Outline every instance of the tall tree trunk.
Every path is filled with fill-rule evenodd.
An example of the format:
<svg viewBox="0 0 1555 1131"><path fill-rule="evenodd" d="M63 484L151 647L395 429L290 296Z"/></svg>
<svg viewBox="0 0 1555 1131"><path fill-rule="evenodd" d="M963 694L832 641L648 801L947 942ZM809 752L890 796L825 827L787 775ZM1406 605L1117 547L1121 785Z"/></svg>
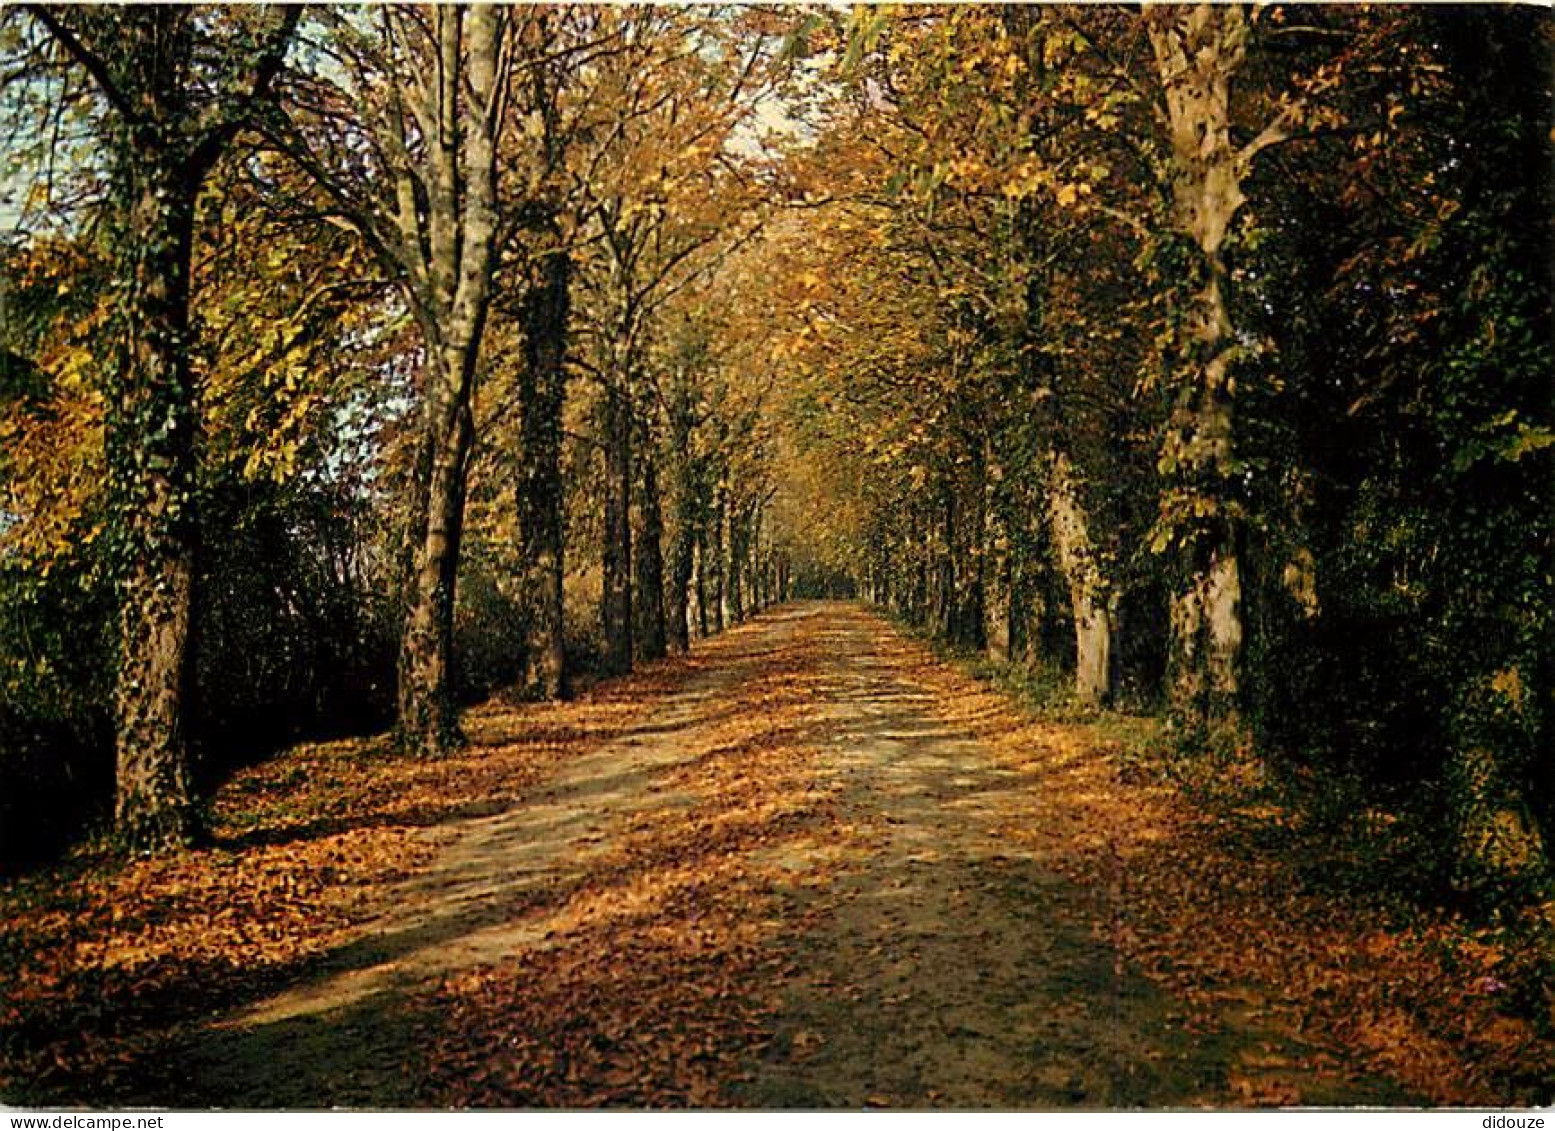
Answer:
<svg viewBox="0 0 1555 1131"><path fill-rule="evenodd" d="M554 252L544 258L523 303L524 368L519 387L521 422L516 485L517 525L520 548L520 592L528 626L522 681L527 694L548 700L564 696L567 690L563 603L565 525L561 463L562 416L565 394L565 350L570 299L571 261L564 252Z"/></svg>
<svg viewBox="0 0 1555 1131"><path fill-rule="evenodd" d="M747 613L752 616L760 612L763 606L763 558L761 542L761 510L753 509L748 523L749 533L746 559L748 581L746 589L747 595Z"/></svg>
<svg viewBox="0 0 1555 1131"><path fill-rule="evenodd" d="M425 523L419 539L399 657L397 736L407 751L438 757L460 742L454 687L453 651L456 586L469 461L473 443L473 423L469 401L474 372L474 342L458 340L439 349L428 376L428 416L433 445L429 479L426 486Z"/></svg>
<svg viewBox="0 0 1555 1131"><path fill-rule="evenodd" d="M971 512L960 533L961 541L959 557L956 638L959 645L979 652L986 648L987 548L984 536L987 519L986 469L980 458L975 470L976 474L969 486Z"/></svg>
<svg viewBox="0 0 1555 1131"><path fill-rule="evenodd" d="M645 426L640 433L638 497L639 525L635 549L636 583L634 594L637 646L641 656L649 660L662 658L667 652L667 639L664 597L663 540L662 510L655 454Z"/></svg>
<svg viewBox="0 0 1555 1131"><path fill-rule="evenodd" d="M1245 200L1243 187L1257 152L1284 137L1281 118L1243 146L1232 143L1231 86L1245 59L1249 30L1242 6L1199 5L1149 11L1146 24L1163 90L1169 136L1173 223L1200 255L1183 318L1179 391L1162 456L1172 475L1172 506L1195 517L1167 516L1189 527L1179 531L1187 578L1172 607L1174 708L1188 717L1208 720L1235 715L1243 635L1233 439L1234 362L1240 346L1227 301L1229 279L1223 252L1224 240Z"/></svg>
<svg viewBox="0 0 1555 1131"><path fill-rule="evenodd" d="M1001 502L996 496L998 477L996 470L989 478L984 508L983 608L985 650L990 659L1000 664L1011 658L1012 568L1008 531Z"/></svg>
<svg viewBox="0 0 1555 1131"><path fill-rule="evenodd" d="M674 526L669 559L669 574L667 590L667 644L670 651L684 654L689 648L690 635L689 612L692 578L698 533L696 478L696 463L689 451L692 420L687 398L677 398L670 419L669 447L672 463L671 509Z"/></svg>
<svg viewBox="0 0 1555 1131"><path fill-rule="evenodd" d="M603 409L603 427L605 458L602 624L605 647L603 664L606 674L623 674L631 670L633 656L630 504L632 481L632 455L631 446L632 416L629 390L623 385L627 375L622 369L606 387Z"/></svg>
<svg viewBox="0 0 1555 1131"><path fill-rule="evenodd" d="M730 624L741 623L746 617L744 582L744 560L746 552L746 532L744 520L739 506L731 501L727 508L728 516L728 526L727 543L728 559L725 571L725 578L728 612Z"/></svg>
<svg viewBox="0 0 1555 1131"><path fill-rule="evenodd" d="M951 641L954 635L956 595L955 546L957 532L954 493L949 485L943 488L941 507L941 540L936 546L935 574L934 633L940 640Z"/></svg>
<svg viewBox="0 0 1555 1131"><path fill-rule="evenodd" d="M487 6L433 8L431 15L437 53L436 81L418 87L420 120L438 123L426 139L419 169L404 164L393 171L401 205L393 260L419 323L428 358L424 414L431 463L425 486L425 520L417 548L400 648L396 732L405 749L432 756L441 756L460 741L454 691L454 611L469 462L474 442L472 405L477 365L489 307L497 241L496 140L501 82L499 59L506 18L499 8ZM426 197L425 209L414 207L413 184L420 175Z"/></svg>
<svg viewBox="0 0 1555 1131"><path fill-rule="evenodd" d="M1065 453L1055 453L1050 459L1048 471L1048 516L1057 557L1069 592L1075 632L1075 692L1079 701L1098 706L1108 699L1112 691L1111 668L1113 596L1102 566L1074 468Z"/></svg>
<svg viewBox="0 0 1555 1131"><path fill-rule="evenodd" d="M195 440L198 421L197 395L188 360L190 332L188 308L195 183L171 161L133 150L125 156L130 190L120 252L120 277L126 281L119 311L122 323L110 401L108 440L118 527L123 538L119 602L119 667L115 693L117 790L114 815L117 835L133 851L152 851L189 842L196 829L184 717L194 671L190 632L197 520Z"/></svg>
<svg viewBox="0 0 1555 1131"><path fill-rule="evenodd" d="M704 558L710 584L709 603L713 632L723 632L727 619L725 584L725 538L726 514L728 507L727 492L720 483L714 488L711 524L711 544L705 547L706 551Z"/></svg>
<svg viewBox="0 0 1555 1131"><path fill-rule="evenodd" d="M672 544L669 566L667 621L667 646L672 653L684 653L689 649L690 635L689 606L695 542L694 530L678 526Z"/></svg>
<svg viewBox="0 0 1555 1131"><path fill-rule="evenodd" d="M115 346L107 377L106 445L118 605L118 649L115 687L116 835L132 851L154 851L186 844L196 832L186 721L194 688L192 612L198 525L197 457L198 393L191 368L190 279L196 204L204 178L257 105L267 97L297 22L297 12L283 10L233 44L202 38L199 18L180 5L142 6L106 20L66 5L33 5L30 14L93 80L109 109L105 122L114 159L112 198L117 276Z"/></svg>
<svg viewBox="0 0 1555 1131"><path fill-rule="evenodd" d="M709 635L709 595L707 571L709 556L706 526L698 526L696 538L696 555L695 586L698 630L700 638L706 639Z"/></svg>
<svg viewBox="0 0 1555 1131"><path fill-rule="evenodd" d="M912 587L909 596L909 621L920 627L928 623L933 595L931 583L931 565L933 554L933 535L932 524L928 516L921 508L914 507L914 541L915 558Z"/></svg>
<svg viewBox="0 0 1555 1131"><path fill-rule="evenodd" d="M757 605L758 611L764 610L772 604L773 578L773 570L770 549L759 552L757 559L758 583L758 600Z"/></svg>
<svg viewBox="0 0 1555 1131"><path fill-rule="evenodd" d="M1030 554L1022 554L1016 560L1012 574L1016 608L1011 621L1018 631L1017 660L1029 670L1035 671L1045 663L1045 635L1049 608L1041 582L1041 572Z"/></svg>

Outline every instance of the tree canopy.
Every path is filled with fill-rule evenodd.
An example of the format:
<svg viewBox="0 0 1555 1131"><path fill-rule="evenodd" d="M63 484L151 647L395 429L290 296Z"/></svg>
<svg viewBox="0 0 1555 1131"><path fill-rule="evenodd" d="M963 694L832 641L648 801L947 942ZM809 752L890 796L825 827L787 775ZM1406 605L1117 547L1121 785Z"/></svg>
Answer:
<svg viewBox="0 0 1555 1131"><path fill-rule="evenodd" d="M0 766L10 856L44 850L33 809L72 829L107 812L125 846L157 849L198 836L198 796L234 762L304 734L392 725L406 749L436 759L459 745L458 705L503 687L546 698L677 650L788 597L854 597L876 602L950 646L1047 679L1076 709L1160 712L1171 735L1162 770L1185 759L1356 783L1378 807L1453 831L1421 882L1466 892L1542 869L1551 818L1555 540L1550 107L1555 45L1547 12L1530 8L1149 6L668 7L81 8L36 4L0 12L6 151L0 272Z"/></svg>

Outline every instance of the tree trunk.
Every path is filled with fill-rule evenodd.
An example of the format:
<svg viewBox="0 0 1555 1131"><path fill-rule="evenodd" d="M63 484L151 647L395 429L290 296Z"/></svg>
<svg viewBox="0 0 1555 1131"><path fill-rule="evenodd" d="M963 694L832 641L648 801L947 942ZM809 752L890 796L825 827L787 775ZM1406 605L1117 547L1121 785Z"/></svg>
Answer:
<svg viewBox="0 0 1555 1131"><path fill-rule="evenodd" d="M732 503L728 507L728 528L727 541L728 559L725 571L725 578L728 614L731 625L742 622L746 615L743 581L746 531L738 506Z"/></svg>
<svg viewBox="0 0 1555 1131"><path fill-rule="evenodd" d="M1191 571L1191 586L1173 597L1170 614L1172 635L1172 694L1174 707L1188 718L1208 721L1234 715L1237 688L1236 667L1242 641L1239 563L1235 554L1221 554L1211 545L1207 565Z"/></svg>
<svg viewBox="0 0 1555 1131"><path fill-rule="evenodd" d="M956 641L959 645L975 651L986 650L987 548L984 536L987 520L986 470L980 461L969 489L972 508L960 532L961 542L958 555Z"/></svg>
<svg viewBox="0 0 1555 1131"><path fill-rule="evenodd" d="M520 548L520 594L526 616L527 637L522 680L526 694L545 699L561 698L567 691L563 602L565 526L561 466L562 414L565 395L565 357L572 263L564 252L547 255L525 298L522 310L525 336L524 368L519 387L521 417L516 489L517 525Z"/></svg>
<svg viewBox="0 0 1555 1131"><path fill-rule="evenodd" d="M707 582L708 545L705 527L699 527L696 536L696 554L695 587L699 638L706 639L709 634L709 595Z"/></svg>
<svg viewBox="0 0 1555 1131"><path fill-rule="evenodd" d="M602 624L605 646L603 665L606 674L623 674L631 670L633 656L630 504L632 480L632 460L631 443L632 417L629 391L622 385L626 374L618 372L605 389L603 429L605 457Z"/></svg>
<svg viewBox="0 0 1555 1131"><path fill-rule="evenodd" d="M425 520L416 553L400 650L397 733L405 749L436 757L460 742L454 694L454 612L468 470L474 440L472 404L477 362L489 308L497 233L495 120L479 107L498 97L500 44L506 16L492 5L465 8L435 7L431 14L438 56L435 81L420 86L422 120L438 122L439 128L427 137L420 170L402 166L393 171L402 203L412 200L412 183L421 175L427 207L403 207L397 216L399 247L394 260L419 323L426 351L425 425L429 435L430 469L425 485Z"/></svg>
<svg viewBox="0 0 1555 1131"><path fill-rule="evenodd" d="M1099 557L1075 472L1066 454L1056 453L1050 460L1048 471L1048 514L1055 548L1069 592L1075 632L1075 694L1080 701L1093 706L1103 704L1111 694L1111 663L1113 596Z"/></svg>
<svg viewBox="0 0 1555 1131"><path fill-rule="evenodd" d="M721 483L714 491L711 526L711 545L706 547L704 562L708 569L710 586L709 601L713 632L722 632L726 622L725 572L724 567L725 541L724 535L727 506L727 494Z"/></svg>
<svg viewBox="0 0 1555 1131"><path fill-rule="evenodd" d="M920 626L927 624L930 613L932 596L930 565L933 553L933 536L931 523L928 517L922 510L914 508L914 546L916 560L914 564L913 582L908 601L908 618L911 623Z"/></svg>
<svg viewBox="0 0 1555 1131"><path fill-rule="evenodd" d="M672 653L684 653L689 649L690 635L689 605L695 543L694 531L682 527L677 529L672 545L669 567L667 622L667 646Z"/></svg>
<svg viewBox="0 0 1555 1131"><path fill-rule="evenodd" d="M397 732L400 743L408 752L441 757L461 741L454 694L453 643L456 585L469 460L473 442L473 422L468 398L474 373L474 342L464 341L442 346L428 376L429 423L433 440L425 522L417 552L399 659Z"/></svg>
<svg viewBox="0 0 1555 1131"><path fill-rule="evenodd" d="M671 415L669 445L672 461L672 515L674 526L669 559L669 576L667 590L667 644L670 651L683 654L689 649L690 635L689 611L693 570L698 536L698 523L695 461L689 451L692 420L687 398L677 398Z"/></svg>
<svg viewBox="0 0 1555 1131"><path fill-rule="evenodd" d="M1188 512L1166 516L1178 522L1187 582L1173 603L1173 701L1179 713L1206 721L1235 715L1238 690L1238 664L1243 637L1233 455L1234 360L1240 347L1227 302L1228 277L1222 244L1245 200L1243 185L1255 153L1278 137L1272 127L1246 146L1233 145L1229 89L1245 58L1248 33L1245 13L1240 6L1201 5L1152 11L1146 21L1163 89L1170 145L1173 222L1200 255L1195 288L1184 312L1180 388L1161 459L1171 469L1174 510Z"/></svg>
<svg viewBox="0 0 1555 1131"><path fill-rule="evenodd" d="M655 454L645 426L642 430L638 464L640 470L638 504L640 523L635 549L636 577L635 602L637 647L643 659L661 659L667 651L662 541L663 523Z"/></svg>
<svg viewBox="0 0 1555 1131"><path fill-rule="evenodd" d="M112 561L118 592L118 649L114 695L117 837L131 851L154 851L189 843L196 831L186 725L194 690L193 594L198 534L197 450L198 392L191 368L190 281L196 202L208 171L258 104L267 97L297 22L295 9L243 38L241 47L200 38L200 18L181 5L145 6L104 22L68 6L35 5L30 14L90 77L110 108L103 124L114 161L111 191L116 278L114 340L107 369L105 434Z"/></svg>
<svg viewBox="0 0 1555 1131"><path fill-rule="evenodd" d="M1049 610L1043 579L1044 575L1043 560L1033 544L1033 536L1041 530L1039 521L1025 531L1024 544L1011 555L1012 614L1011 619L1015 659L1029 670L1035 671L1042 666L1046 658L1044 641Z"/></svg>
<svg viewBox="0 0 1555 1131"><path fill-rule="evenodd" d="M190 630L197 525L196 463L197 395L189 363L189 279L195 188L171 162L134 151L127 156L130 191L120 254L122 280L120 347L113 371L108 424L108 445L122 555L119 601L119 667L115 693L117 782L115 821L117 836L132 851L152 851L187 843L196 831L185 717L193 670Z"/></svg>
<svg viewBox="0 0 1555 1131"><path fill-rule="evenodd" d="M934 633L940 640L951 641L954 636L956 595L956 579L954 555L956 534L956 516L953 490L947 486L943 491L941 541L937 546L935 577L936 591L934 606Z"/></svg>
<svg viewBox="0 0 1555 1131"><path fill-rule="evenodd" d="M764 559L761 540L761 525L762 517L760 509L754 509L748 522L749 532L749 541L747 557L748 578L747 593L748 614L753 616L759 613L764 605Z"/></svg>
<svg viewBox="0 0 1555 1131"><path fill-rule="evenodd" d="M993 497L995 480L991 478L984 506L985 535L984 540L982 615L984 619L983 632L988 659L1004 664L1010 659L1012 602L1011 595L1012 574L1008 533L999 500Z"/></svg>

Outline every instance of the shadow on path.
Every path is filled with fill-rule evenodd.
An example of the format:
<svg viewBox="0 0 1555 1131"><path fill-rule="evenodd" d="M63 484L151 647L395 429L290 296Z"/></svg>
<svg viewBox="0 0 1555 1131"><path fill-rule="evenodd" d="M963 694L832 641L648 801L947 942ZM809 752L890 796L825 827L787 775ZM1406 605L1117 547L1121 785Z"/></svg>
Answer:
<svg viewBox="0 0 1555 1131"><path fill-rule="evenodd" d="M427 870L400 885L384 900L385 911L359 928L350 941L311 963L291 986L196 1028L137 1067L138 1087L114 1102L189 1107L253 1108L410 1107L417 1105L420 1082L404 1067L415 1062L430 996L446 977L546 945L547 921L589 875L591 863L612 848L611 831L637 813L674 807L685 800L658 784L665 772L682 764L685 735L717 724L739 708L738 686L756 675L766 657L800 618L781 609L714 642L720 665L700 669L654 704L650 719L611 730L606 741L565 760L555 774L518 803L445 821L453 837ZM502 737L500 718L483 720L482 745Z"/></svg>
<svg viewBox="0 0 1555 1131"><path fill-rule="evenodd" d="M647 717L571 757L518 804L457 819L450 842L427 871L394 890L385 911L285 990L194 1029L142 1071L143 1088L120 1102L233 1108L410 1107L426 1101L417 1068L440 984L461 971L493 967L548 948L554 917L584 884L635 879L596 869L641 817L665 818L696 803L685 785L726 752L718 728L739 716L760 721L770 678L791 679L804 704L802 723L772 719L769 732L785 749L820 748L815 788L829 795L850 833L842 841L779 846L802 871L805 853L831 852L839 879L821 895L795 881L790 920L767 925L787 979L749 989L772 1005L772 1038L741 1079L726 1081L725 1100L746 1107L1025 1108L1235 1106L1231 1067L1242 1077L1265 1064L1310 1104L1398 1103L1405 1099L1385 1083L1301 1073L1310 1052L1248 1018L1228 1016L1211 1032L1191 1032L1173 998L1129 968L1093 924L1109 922L1108 893L1076 886L998 833L1012 797L1036 787L1030 776L1003 767L980 742L935 720L932 699L903 676L887 624L851 605L805 604L773 611L709 646L716 659L661 696ZM729 854L728 845L676 845L676 866L697 867L700 852ZM735 850L751 869L760 849L740 842Z"/></svg>
<svg viewBox="0 0 1555 1131"><path fill-rule="evenodd" d="M1229 1085L1232 1066L1241 1079L1266 1067L1310 1104L1398 1104L1406 1098L1386 1082L1322 1078L1292 1068L1312 1053L1272 1030L1232 1016L1210 1032L1192 1032L1174 999L1127 965L1090 925L1109 920L1107 892L1085 891L998 834L1011 798L1038 786L1030 776L1002 767L981 744L936 720L931 697L910 685L880 646L891 631L875 617L848 608L817 618L806 630L822 636L821 651L832 658L832 691L815 709L832 734L827 769L839 786L845 817L873 830L873 849L838 890L838 909L823 931L791 940L803 973L787 989L777 1042L737 1094L741 1104L757 1107L858 1108L865 1106L979 1108L1172 1107L1245 1103Z"/></svg>

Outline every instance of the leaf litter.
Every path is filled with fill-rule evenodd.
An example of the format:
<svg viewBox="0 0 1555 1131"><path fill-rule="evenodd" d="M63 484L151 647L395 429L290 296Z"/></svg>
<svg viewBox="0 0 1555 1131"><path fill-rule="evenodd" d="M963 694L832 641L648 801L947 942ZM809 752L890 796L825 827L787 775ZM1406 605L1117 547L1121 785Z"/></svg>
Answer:
<svg viewBox="0 0 1555 1131"><path fill-rule="evenodd" d="M837 692L823 635L774 636L762 620L567 704L519 705L497 699L466 714L470 746L442 762L401 758L381 738L303 745L232 776L211 802L212 844L179 857L118 862L96 847L0 889L0 1094L12 1102L110 1102L130 1093L157 1055L239 1005L309 978L318 960L355 940L410 876L426 872L463 822L541 797L575 759L653 721L664 697L724 668L738 669L713 714L660 740L680 744L644 785L644 804L595 825L581 870L505 913L533 923L536 941L499 960L447 974L414 1001L416 1059L403 1065L419 1104L438 1107L673 1108L740 1105L751 1074L776 1061L795 1069L840 1052L831 1032L787 1023L783 996L797 984L840 1000L916 1009L912 939L875 945L876 972L821 970L804 948L834 931L844 879L872 865L901 882L882 886L909 898L915 874L940 863L932 846L880 863L891 834L913 831L887 808L867 818L841 802L826 729L814 726L814 706ZM1551 1044L1497 998L1507 956L1496 941L1446 914L1400 920L1383 905L1337 900L1228 816L1124 772L1120 753L1082 729L1025 718L1004 697L874 623L876 655L952 730L975 739L1012 784L996 800L1008 843L1097 897L1086 904L1092 935L1179 1000L1190 1028L1240 1014L1299 1039L1246 1046L1209 1102L1236 1107L1303 1103L1302 1075L1378 1073L1436 1104L1543 1102L1555 1073ZM977 898L1010 900L991 856ZM902 1093L863 1091L862 1106L898 1106ZM954 1102L937 1085L917 1094L919 1104ZM1256 817L1266 825L1290 819L1271 808ZM997 1029L1000 1005L986 1002L986 1021ZM961 1040L988 1028L966 1022Z"/></svg>

